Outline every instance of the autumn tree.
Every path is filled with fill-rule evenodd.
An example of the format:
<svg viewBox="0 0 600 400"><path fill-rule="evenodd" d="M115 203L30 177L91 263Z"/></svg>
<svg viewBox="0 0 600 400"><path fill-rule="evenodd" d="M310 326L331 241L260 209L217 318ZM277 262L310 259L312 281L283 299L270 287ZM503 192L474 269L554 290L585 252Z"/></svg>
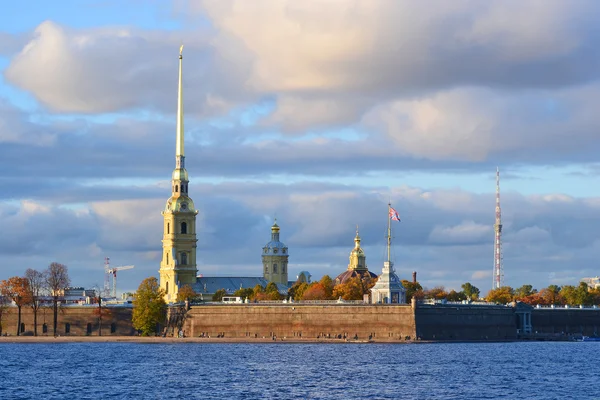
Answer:
<svg viewBox="0 0 600 400"><path fill-rule="evenodd" d="M341 298L344 300L363 300L363 284L362 280L360 276L355 276L347 281L339 284L334 287L333 292L333 297L337 298Z"/></svg>
<svg viewBox="0 0 600 400"><path fill-rule="evenodd" d="M26 270L25 274L25 278L28 282L28 297L31 299L29 304L32 309L33 313L34 321L34 336L38 336L37 327L37 321L38 311L40 307L42 294L46 285L46 277L43 272L38 271L30 268Z"/></svg>
<svg viewBox="0 0 600 400"><path fill-rule="evenodd" d="M468 300L476 300L478 299L480 295L480 291L477 287L473 286L470 282L467 282L462 285L461 284L462 291Z"/></svg>
<svg viewBox="0 0 600 400"><path fill-rule="evenodd" d="M406 291L406 299L408 303L410 303L414 295L418 292L417 298L423 298L423 289L421 285L417 282L414 282L406 280L402 280L402 284Z"/></svg>
<svg viewBox="0 0 600 400"><path fill-rule="evenodd" d="M326 300L328 297L324 286L319 282L313 282L307 289L303 294L302 300Z"/></svg>
<svg viewBox="0 0 600 400"><path fill-rule="evenodd" d="M194 299L198 296L191 285L187 284L180 288L178 292L176 301L181 302L190 301Z"/></svg>
<svg viewBox="0 0 600 400"><path fill-rule="evenodd" d="M433 299L440 300L447 298L448 294L443 286L437 286L433 288L425 291L425 298L429 298Z"/></svg>
<svg viewBox="0 0 600 400"><path fill-rule="evenodd" d="M11 300L16 304L18 311L17 335L20 335L21 331L21 312L23 306L29 304L31 300L29 296L28 282L27 279L16 276L0 282L0 294L5 297Z"/></svg>
<svg viewBox="0 0 600 400"><path fill-rule="evenodd" d="M212 297L212 301L219 302L221 302L224 296L228 295L227 294L226 290L224 288L220 288L222 289L219 289L214 293Z"/></svg>
<svg viewBox="0 0 600 400"><path fill-rule="evenodd" d="M502 287L490 290L485 298L489 302L504 304L510 303L513 299L514 292L512 288L508 286L502 286Z"/></svg>
<svg viewBox="0 0 600 400"><path fill-rule="evenodd" d="M157 332L156 328L159 323L164 322L167 306L164 299L165 293L155 277L150 277L143 280L136 292L133 302L133 312L132 319L133 327L139 331L144 336L149 336Z"/></svg>
<svg viewBox="0 0 600 400"><path fill-rule="evenodd" d="M564 300L566 304L573 305L592 305L592 296L589 292L588 285L584 282L580 282L579 286L575 286L567 285L563 286L560 291L560 295Z"/></svg>
<svg viewBox="0 0 600 400"><path fill-rule="evenodd" d="M64 289L70 285L70 279L68 275L68 269L66 265L55 262L53 262L44 273L46 280L46 286L52 298L53 310L53 333L55 337L57 334L57 324L59 300L64 295Z"/></svg>

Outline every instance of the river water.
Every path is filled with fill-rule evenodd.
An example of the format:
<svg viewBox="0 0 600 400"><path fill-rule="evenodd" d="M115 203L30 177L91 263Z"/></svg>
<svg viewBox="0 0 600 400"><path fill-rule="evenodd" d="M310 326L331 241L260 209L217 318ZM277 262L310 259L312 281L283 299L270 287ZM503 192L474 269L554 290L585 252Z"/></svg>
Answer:
<svg viewBox="0 0 600 400"><path fill-rule="evenodd" d="M0 344L0 399L566 399L600 399L600 342L517 342L509 343L351 344L212 344L185 343L177 344L106 343L46 343Z"/></svg>

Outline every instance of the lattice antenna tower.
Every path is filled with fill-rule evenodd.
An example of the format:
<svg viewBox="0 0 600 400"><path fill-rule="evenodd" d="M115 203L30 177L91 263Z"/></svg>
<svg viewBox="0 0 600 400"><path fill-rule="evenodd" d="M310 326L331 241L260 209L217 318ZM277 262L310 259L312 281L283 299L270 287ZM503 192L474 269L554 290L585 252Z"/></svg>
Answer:
<svg viewBox="0 0 600 400"><path fill-rule="evenodd" d="M496 196L495 219L494 232L495 230L494 253L493 284L491 288L495 289L503 286L504 276L502 250L502 224L501 217L500 194L500 178L499 169L497 166L496 177Z"/></svg>

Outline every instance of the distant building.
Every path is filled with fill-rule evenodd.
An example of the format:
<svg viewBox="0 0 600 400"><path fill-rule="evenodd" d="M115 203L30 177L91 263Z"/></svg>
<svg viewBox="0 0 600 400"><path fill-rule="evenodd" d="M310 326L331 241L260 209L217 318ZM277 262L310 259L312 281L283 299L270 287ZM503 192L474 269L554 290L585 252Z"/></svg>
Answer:
<svg viewBox="0 0 600 400"><path fill-rule="evenodd" d="M361 241L357 227L356 235L354 240L355 246L351 252L349 258L349 262L347 270L337 276L334 280L334 284L336 285L345 283L351 279L358 276L362 279L363 277L377 278L377 275L369 271L366 262L366 256L360 245Z"/></svg>
<svg viewBox="0 0 600 400"><path fill-rule="evenodd" d="M586 283L590 289L596 289L600 288L600 277L596 276L598 277L586 278L582 278L581 281L582 282Z"/></svg>
<svg viewBox="0 0 600 400"><path fill-rule="evenodd" d="M271 228L271 240L262 248L263 278L270 282L287 285L288 283L288 257L289 259L288 247L280 241L280 229L275 220L274 224Z"/></svg>
<svg viewBox="0 0 600 400"><path fill-rule="evenodd" d="M307 271L302 271L297 275L297 279L296 281L301 283L305 283L309 284L312 283L312 279L311 281L312 275Z"/></svg>

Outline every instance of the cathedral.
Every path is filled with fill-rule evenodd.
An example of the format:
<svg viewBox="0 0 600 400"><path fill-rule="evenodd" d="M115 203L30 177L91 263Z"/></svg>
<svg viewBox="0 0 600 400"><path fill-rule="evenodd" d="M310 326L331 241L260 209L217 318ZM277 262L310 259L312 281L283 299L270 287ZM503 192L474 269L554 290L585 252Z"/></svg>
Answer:
<svg viewBox="0 0 600 400"><path fill-rule="evenodd" d="M182 83L182 47L181 45L179 57L178 98L175 159L175 167L172 174L171 187L171 195L162 211L163 221L162 257L159 270L160 286L165 291L165 302L170 303L176 302L179 289L185 285L189 285L206 301L212 300L212 296L217 290L224 289L229 296L237 290L243 288L252 288L259 284L264 287L271 282L276 284L281 295L286 295L289 287L295 282L288 281L288 265L289 253L288 248L280 239L280 228L276 220L271 227L271 239L262 249L262 277L209 277L199 276L196 261L197 238L196 233L196 217L198 213L188 191L189 178L185 166L183 96ZM354 240L355 245L350 254L348 268L334 279L334 284L342 284L357 276L379 279L372 289L372 303L403 303L405 299L405 291L394 271L392 263L389 258L389 250L391 242L391 227L388 220L388 259L384 264L382 275L378 277L367 269L365 251L360 247L361 239L357 230ZM303 270L298 276L298 280L310 283L311 275Z"/></svg>

